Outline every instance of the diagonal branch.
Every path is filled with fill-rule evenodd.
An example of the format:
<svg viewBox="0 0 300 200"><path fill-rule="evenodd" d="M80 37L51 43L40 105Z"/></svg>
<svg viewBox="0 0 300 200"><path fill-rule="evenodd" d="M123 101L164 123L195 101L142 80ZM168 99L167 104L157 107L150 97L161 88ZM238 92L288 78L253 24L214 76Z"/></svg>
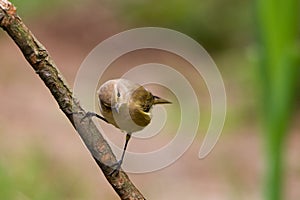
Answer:
<svg viewBox="0 0 300 200"><path fill-rule="evenodd" d="M80 105L78 100L75 99L71 91L63 79L61 74L45 48L33 35L16 13L16 9L8 0L0 0L0 27L9 34L9 35L19 47L26 59L48 88L58 103L60 108L70 121L87 147L108 181L122 200L136 200L145 199L142 195L129 179L126 173L122 171L116 176L110 175L111 169L109 166L116 162L116 158L112 152L110 147L101 134L91 119L82 120L86 113Z"/></svg>

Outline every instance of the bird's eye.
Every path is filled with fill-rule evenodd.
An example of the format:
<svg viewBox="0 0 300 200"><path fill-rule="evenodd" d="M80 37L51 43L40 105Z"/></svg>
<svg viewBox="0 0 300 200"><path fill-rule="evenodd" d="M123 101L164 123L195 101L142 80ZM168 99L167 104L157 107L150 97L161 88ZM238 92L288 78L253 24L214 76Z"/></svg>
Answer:
<svg viewBox="0 0 300 200"><path fill-rule="evenodd" d="M121 92L117 91L117 97L120 97L120 93Z"/></svg>
<svg viewBox="0 0 300 200"><path fill-rule="evenodd" d="M149 106L151 105L145 105L145 107L143 109L144 112L149 112L151 107Z"/></svg>

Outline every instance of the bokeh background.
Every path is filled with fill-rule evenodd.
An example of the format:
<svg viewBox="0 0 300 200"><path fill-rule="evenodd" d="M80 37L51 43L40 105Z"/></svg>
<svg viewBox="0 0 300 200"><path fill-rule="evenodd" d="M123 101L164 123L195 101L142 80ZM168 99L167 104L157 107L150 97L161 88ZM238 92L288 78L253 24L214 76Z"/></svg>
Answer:
<svg viewBox="0 0 300 200"><path fill-rule="evenodd" d="M209 98L203 80L193 79L192 72L186 71L190 78L200 88L198 93L203 112L198 136L190 148L177 162L162 170L140 175L130 174L131 179L148 199L191 199L228 200L239 199L248 200L277 199L296 200L300 199L300 142L299 47L300 31L299 4L297 0L279 1L275 3L271 1L205 0L136 1L132 0L126 1L67 0L63 1L13 0L20 16L35 35L49 51L66 80L72 85L80 65L89 52L100 42L112 35L131 28L146 26L159 26L173 29L186 34L196 40L207 50L218 66L224 80L228 101L227 119L222 136L211 154L203 160L199 160L197 156L209 119ZM0 31L0 195L0 199L14 200L81 199L119 199L101 173L77 134L63 114L47 89L28 64L17 47L4 31ZM148 51L138 56L134 54L114 63L114 68L107 73L107 78L115 78L134 65L141 62L154 61L177 65L182 64L178 61L168 62L170 55L159 52ZM144 147L149 149L153 148L154 142L141 145L132 141L128 150ZM171 129L164 137L155 144L161 144L173 137ZM115 134L114 139L121 147L124 138L119 134ZM126 66L121 69L118 65Z"/></svg>

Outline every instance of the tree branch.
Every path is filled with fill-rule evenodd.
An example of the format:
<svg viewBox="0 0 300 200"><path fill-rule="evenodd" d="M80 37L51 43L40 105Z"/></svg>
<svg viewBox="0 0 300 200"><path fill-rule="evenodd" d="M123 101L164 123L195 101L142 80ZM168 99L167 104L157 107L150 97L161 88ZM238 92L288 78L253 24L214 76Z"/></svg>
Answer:
<svg viewBox="0 0 300 200"><path fill-rule="evenodd" d="M117 175L111 175L111 165L117 161L110 147L101 134L91 119L89 118L82 120L86 113L79 103L79 101L74 98L72 93L44 46L39 42L25 25L16 13L16 9L8 0L0 0L0 27L9 34L9 35L19 47L26 59L48 88L56 100L60 108L70 121L87 147L108 181L122 200L136 200L145 199L142 195L129 179L126 173L122 171Z"/></svg>

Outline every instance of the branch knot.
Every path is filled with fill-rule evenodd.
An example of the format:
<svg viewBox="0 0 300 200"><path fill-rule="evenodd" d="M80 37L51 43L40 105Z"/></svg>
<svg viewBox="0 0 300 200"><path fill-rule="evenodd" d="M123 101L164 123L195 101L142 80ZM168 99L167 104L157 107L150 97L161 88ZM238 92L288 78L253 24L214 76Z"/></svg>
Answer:
<svg viewBox="0 0 300 200"><path fill-rule="evenodd" d="M10 17L15 17L16 15L16 7L8 1L6 0L0 0L0 26L4 28L5 27L10 24Z"/></svg>
<svg viewBox="0 0 300 200"><path fill-rule="evenodd" d="M15 15L16 13L16 7L10 2L6 0L0 0L0 9L1 9L6 12L7 12L7 14L11 15Z"/></svg>

